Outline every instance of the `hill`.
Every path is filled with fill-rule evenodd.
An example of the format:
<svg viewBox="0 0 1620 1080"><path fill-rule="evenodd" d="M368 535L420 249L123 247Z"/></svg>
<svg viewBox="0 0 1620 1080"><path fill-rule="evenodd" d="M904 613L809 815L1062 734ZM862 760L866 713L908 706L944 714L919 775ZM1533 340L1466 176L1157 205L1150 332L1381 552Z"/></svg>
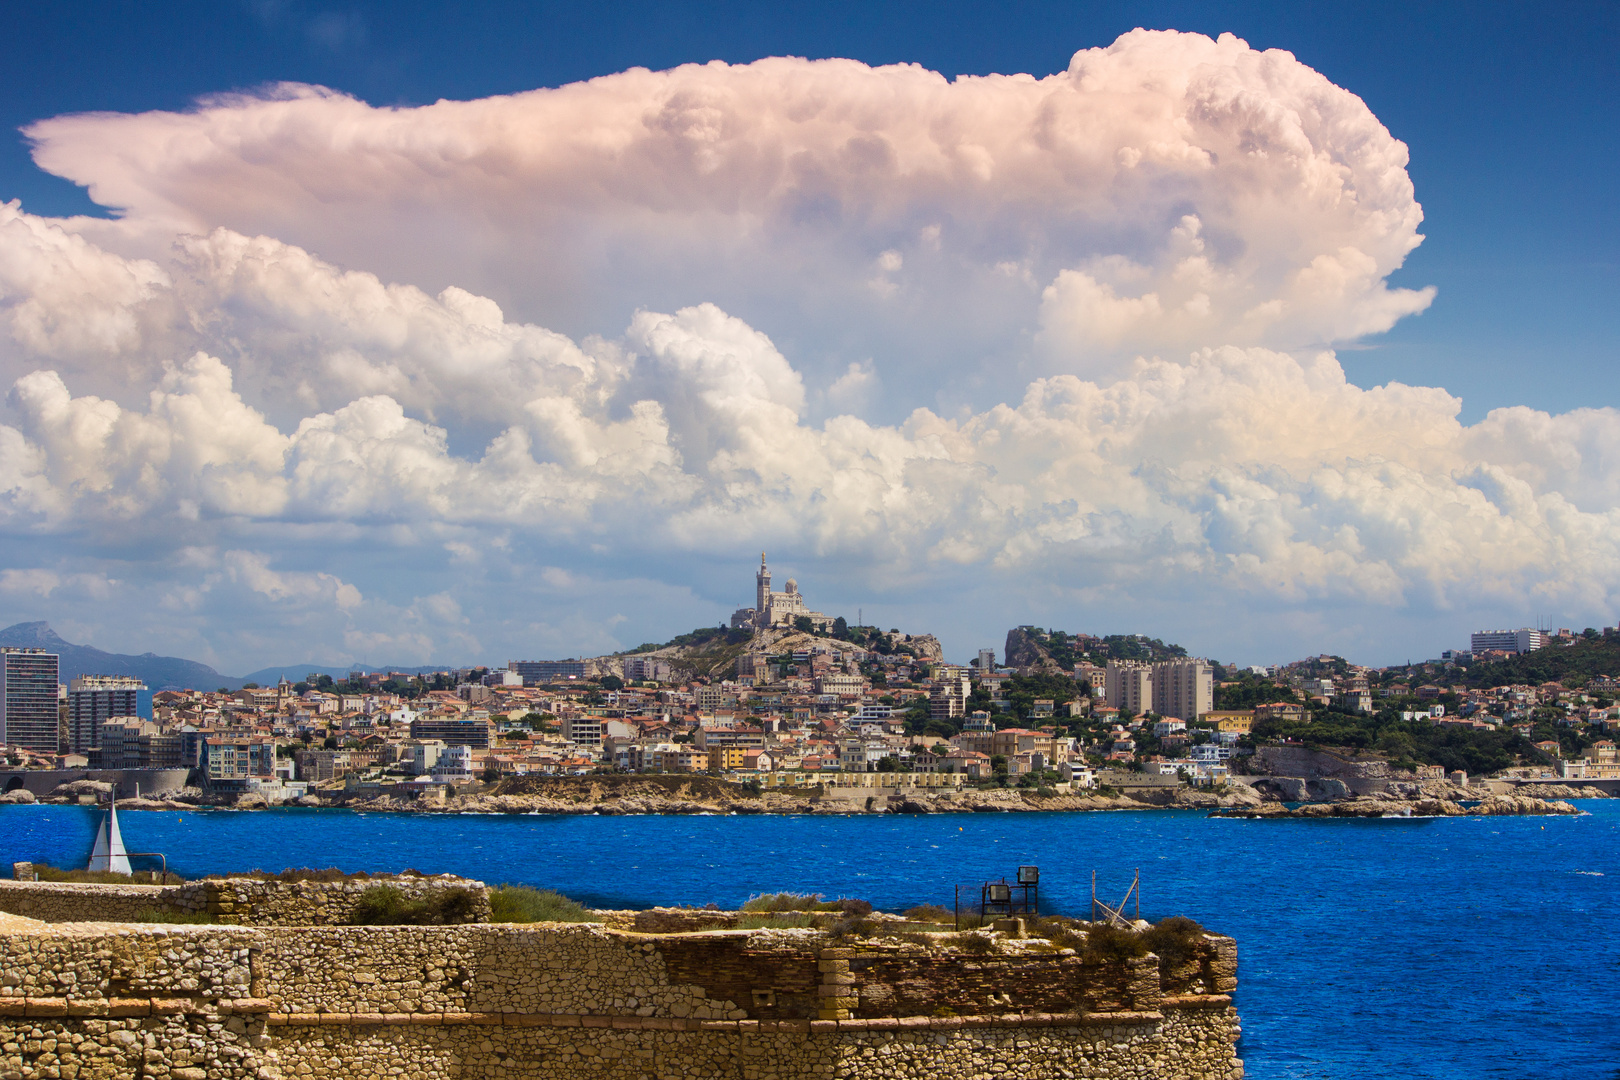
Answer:
<svg viewBox="0 0 1620 1080"><path fill-rule="evenodd" d="M1549 645L1531 652L1493 661L1476 662L1468 666L1460 679L1468 686L1483 688L1519 684L1537 685L1547 682L1558 682L1573 686L1583 686L1592 677L1600 675L1620 677L1620 636L1584 638L1569 646Z"/></svg>
<svg viewBox="0 0 1620 1080"><path fill-rule="evenodd" d="M109 653L90 646L69 643L56 634L45 621L16 624L0 631L0 645L23 648L43 648L60 656L59 679L66 684L78 675L93 674L130 676L142 679L150 689L214 689L221 686L238 690L244 680L222 675L210 666L196 661L147 653L139 655Z"/></svg>
<svg viewBox="0 0 1620 1080"><path fill-rule="evenodd" d="M1188 656L1185 648L1140 635L1119 635L1095 636L1023 625L1008 631L1004 652L1004 664L1027 673L1070 673L1077 662L1089 658L1090 662L1101 665L1111 659L1120 660L1164 661Z"/></svg>
<svg viewBox="0 0 1620 1080"><path fill-rule="evenodd" d="M612 661L625 656L653 656L668 660L674 668L694 676L727 677L732 675L737 658L746 652L761 652L776 656L840 642L855 644L876 652L908 654L925 661L941 659L944 651L934 635L909 635L896 632L883 632L870 628L847 628L831 634L805 632L785 626L763 631L706 627L679 635L663 645L648 643L613 657L592 658L591 671L614 669Z"/></svg>

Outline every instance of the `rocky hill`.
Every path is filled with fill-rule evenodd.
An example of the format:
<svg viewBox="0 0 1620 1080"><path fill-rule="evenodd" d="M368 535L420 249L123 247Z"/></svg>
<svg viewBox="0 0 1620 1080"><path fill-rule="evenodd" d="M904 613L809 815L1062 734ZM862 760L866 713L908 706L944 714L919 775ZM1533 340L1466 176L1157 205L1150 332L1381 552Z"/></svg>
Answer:
<svg viewBox="0 0 1620 1080"><path fill-rule="evenodd" d="M762 652L773 656L849 643L828 635L808 633L783 627L761 631L701 628L658 647L643 647L631 653L592 658L587 663L590 674L617 674L625 655L649 656L668 660L675 669L696 677L725 678L734 672L737 658L747 652ZM934 635L911 635L893 632L879 635L877 641L861 644L868 648L877 647L879 651L907 653L927 662L943 659L942 645Z"/></svg>

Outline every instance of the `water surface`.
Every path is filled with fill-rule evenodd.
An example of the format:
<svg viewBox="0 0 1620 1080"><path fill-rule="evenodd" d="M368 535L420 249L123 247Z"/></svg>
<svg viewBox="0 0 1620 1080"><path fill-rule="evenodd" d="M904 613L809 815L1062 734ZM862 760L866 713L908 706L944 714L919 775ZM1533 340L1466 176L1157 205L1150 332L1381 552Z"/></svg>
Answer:
<svg viewBox="0 0 1620 1080"><path fill-rule="evenodd" d="M129 849L166 852L171 868L184 875L303 866L379 871L422 870L551 887L603 908L713 902L732 908L753 893L786 889L862 897L889 911L927 901L950 905L955 887L1011 874L1020 863L1040 865L1042 909L1082 915L1089 906L1092 872L1116 901L1140 867L1145 917L1184 913L1239 940L1243 1059L1253 1080L1361 1080L1372 1077L1466 1080L1489 1077L1613 1080L1620 1075L1620 1025L1612 1000L1620 970L1620 800L1591 800L1585 817L1292 821L1211 820L1198 811L842 817L731 816L665 817L407 815L325 810L130 812L119 815ZM0 860L42 859L57 865L84 865L99 818L88 807L0 806Z"/></svg>

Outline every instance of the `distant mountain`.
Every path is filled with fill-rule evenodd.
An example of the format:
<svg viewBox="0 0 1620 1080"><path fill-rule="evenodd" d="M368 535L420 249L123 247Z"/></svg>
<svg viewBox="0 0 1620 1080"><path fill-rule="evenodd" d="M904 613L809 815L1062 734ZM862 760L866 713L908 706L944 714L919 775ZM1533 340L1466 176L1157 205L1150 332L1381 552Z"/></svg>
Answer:
<svg viewBox="0 0 1620 1080"><path fill-rule="evenodd" d="M310 674L324 674L341 683L352 671L381 672L397 671L413 674L450 670L447 665L429 665L421 666L352 664L339 667L322 666L311 663L279 666L264 668L244 676L242 681L258 683L262 686L274 685L284 676L294 682L302 681Z"/></svg>
<svg viewBox="0 0 1620 1080"><path fill-rule="evenodd" d="M45 621L16 624L0 631L0 646L43 648L60 656L59 679L68 684L75 676L89 674L133 676L142 679L151 690L176 689L239 689L244 680L222 675L206 664L181 658L159 656L150 652L140 655L113 654L88 646L69 643L56 634Z"/></svg>

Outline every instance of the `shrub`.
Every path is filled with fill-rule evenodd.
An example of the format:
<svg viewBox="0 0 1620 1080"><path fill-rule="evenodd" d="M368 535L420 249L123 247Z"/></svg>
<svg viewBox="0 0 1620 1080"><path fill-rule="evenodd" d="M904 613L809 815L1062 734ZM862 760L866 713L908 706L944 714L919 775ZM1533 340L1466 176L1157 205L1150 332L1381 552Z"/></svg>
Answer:
<svg viewBox="0 0 1620 1080"><path fill-rule="evenodd" d="M216 924L216 916L205 912L193 913L153 908L145 908L137 912L134 921L139 923L160 924Z"/></svg>
<svg viewBox="0 0 1620 1080"><path fill-rule="evenodd" d="M753 895L744 903L740 910L746 912L775 912L824 910L822 894L779 892Z"/></svg>
<svg viewBox="0 0 1620 1080"><path fill-rule="evenodd" d="M922 904L907 910L903 913L905 918L914 922L943 923L954 921L952 912L938 905L930 904Z"/></svg>
<svg viewBox="0 0 1620 1080"><path fill-rule="evenodd" d="M1150 950L1142 934L1134 930L1121 928L1109 923L1095 923L1088 926L1082 955L1087 963L1112 963L1145 956Z"/></svg>
<svg viewBox="0 0 1620 1080"><path fill-rule="evenodd" d="M857 915L848 915L838 920L829 930L830 940L839 941L871 937L877 929L877 925L872 921Z"/></svg>
<svg viewBox="0 0 1620 1080"><path fill-rule="evenodd" d="M865 900L850 898L840 898L835 901L836 909L842 911L846 917L859 917L871 914L873 910L873 905Z"/></svg>
<svg viewBox="0 0 1620 1080"><path fill-rule="evenodd" d="M1070 948L1081 954L1085 951L1087 938L1078 930L1079 925L1075 920L1059 916L1050 916L1040 919L1032 929L1035 934L1045 938L1059 949Z"/></svg>
<svg viewBox="0 0 1620 1080"><path fill-rule="evenodd" d="M1141 938L1149 950L1160 957L1162 968L1167 970L1177 967L1196 956L1205 930L1200 924L1189 918L1176 916L1163 919L1142 934Z"/></svg>
<svg viewBox="0 0 1620 1080"><path fill-rule="evenodd" d="M579 923L602 921L595 913L581 904L555 891L507 884L489 891L492 921L504 923L561 922Z"/></svg>
<svg viewBox="0 0 1620 1080"><path fill-rule="evenodd" d="M995 941L987 935L978 933L966 933L959 938L958 945L963 951L976 954L987 954L996 950Z"/></svg>
<svg viewBox="0 0 1620 1080"><path fill-rule="evenodd" d="M473 911L474 903L472 895L464 889L446 890L421 898L410 897L393 885L383 884L369 887L362 892L350 914L349 923L355 925L435 925L465 922Z"/></svg>

